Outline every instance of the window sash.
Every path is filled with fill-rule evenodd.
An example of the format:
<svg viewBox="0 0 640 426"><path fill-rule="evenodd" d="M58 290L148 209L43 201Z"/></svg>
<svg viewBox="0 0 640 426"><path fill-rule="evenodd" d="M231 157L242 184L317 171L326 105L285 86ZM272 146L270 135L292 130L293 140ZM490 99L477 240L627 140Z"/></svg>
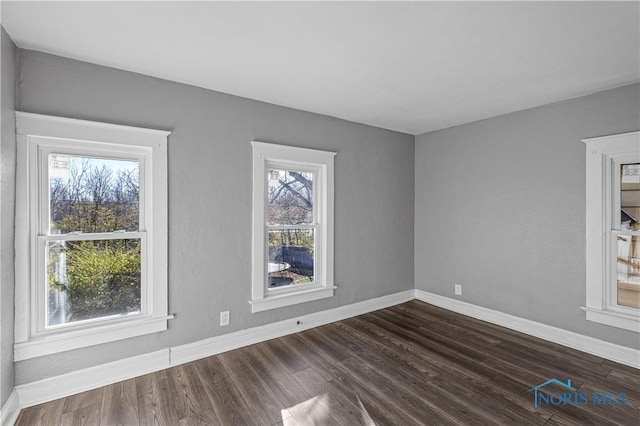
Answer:
<svg viewBox="0 0 640 426"><path fill-rule="evenodd" d="M266 224L264 229L271 230L282 230L305 229L316 229L321 226L318 222L314 224L310 224L292 225L270 225Z"/></svg>
<svg viewBox="0 0 640 426"><path fill-rule="evenodd" d="M605 200L610 200L611 209L607 211L607 218L608 228L612 230L621 230L621 182L620 169L623 164L636 163L640 161L640 159L638 155L631 154L615 155L610 161L609 165L610 169L605 180L606 190L611 191L606 196Z"/></svg>
<svg viewBox="0 0 640 426"><path fill-rule="evenodd" d="M322 285L322 270L321 266L322 256L322 239L320 238L322 227L319 225L307 225L303 226L287 225L266 226L265 233L265 243L266 247L264 253L265 270L264 283L265 294L268 293L272 294L281 293L285 293L291 290L306 288L314 286ZM313 281L306 283L291 284L284 286L273 288L269 287L269 274L268 270L269 254L269 249L268 232L274 230L290 230L292 229L306 229L314 231L314 256L313 260L314 266L314 277Z"/></svg>
<svg viewBox="0 0 640 426"><path fill-rule="evenodd" d="M320 222L321 218L321 211L322 206L319 204L322 200L318 193L322 190L322 167L317 165L312 165L287 161L271 160L266 160L264 163L264 214L265 226L299 226L297 225L270 225L268 221L269 207L268 195L269 175L268 170L273 169L288 171L299 171L313 174L312 201L312 225ZM307 227L311 224L305 224Z"/></svg>
<svg viewBox="0 0 640 426"><path fill-rule="evenodd" d="M115 232L113 233L71 234L49 235L38 236L38 247L36 259L37 264L36 279L33 304L36 308L33 313L32 324L36 327L32 327L32 332L34 336L46 335L58 332L63 329L70 330L82 328L91 325L114 322L127 318L144 316L149 314L151 292L148 285L148 241L146 232ZM48 299L47 295L48 289L47 254L46 243L52 241L63 241L67 242L76 241L119 240L128 240L131 239L139 239L141 244L140 312L128 314L119 314L99 317L51 326L47 325L47 307Z"/></svg>
<svg viewBox="0 0 640 426"><path fill-rule="evenodd" d="M55 234L40 235L37 239L44 241L79 241L102 240L129 239L139 239L147 235L147 232L141 231L135 232L119 232L97 233L77 233Z"/></svg>
<svg viewBox="0 0 640 426"><path fill-rule="evenodd" d="M53 154L58 155L79 156L86 157L137 161L139 169L139 215L138 230L146 230L147 217L146 206L148 202L147 195L152 193L152 168L147 166L151 153L150 148L136 146L132 147L117 144L82 141L82 147L77 147L78 141L68 140L52 140L48 138L41 138L35 137L33 141L38 144L38 161L35 168L39 184L38 191L39 235L57 235L50 233L50 198L49 167L49 156Z"/></svg>
<svg viewBox="0 0 640 426"><path fill-rule="evenodd" d="M617 296L618 288L618 236L640 236L640 231L621 231L613 230L608 233L607 237L609 241L607 253L607 260L606 278L604 288L606 306L608 310L614 311L626 314L637 315L640 313L640 308L635 308L618 304Z"/></svg>

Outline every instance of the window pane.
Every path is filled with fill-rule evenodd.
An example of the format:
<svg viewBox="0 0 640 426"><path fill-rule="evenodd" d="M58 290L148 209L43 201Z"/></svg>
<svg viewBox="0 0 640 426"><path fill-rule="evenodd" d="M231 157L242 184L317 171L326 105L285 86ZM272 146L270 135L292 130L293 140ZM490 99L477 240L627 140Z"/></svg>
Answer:
<svg viewBox="0 0 640 426"><path fill-rule="evenodd" d="M119 239L113 240L79 241L57 241L47 242L47 325L51 326L114 315L139 312L141 308L141 239Z"/></svg>
<svg viewBox="0 0 640 426"><path fill-rule="evenodd" d="M268 235L269 246L268 263L269 288L272 288L295 284L314 282L314 252L315 242L313 229L292 229L290 230L269 230Z"/></svg>
<svg viewBox="0 0 640 426"><path fill-rule="evenodd" d="M617 235L617 301L618 305L640 308L640 237L627 235Z"/></svg>
<svg viewBox="0 0 640 426"><path fill-rule="evenodd" d="M621 165L620 203L621 207L621 225L620 229L630 230L631 229L640 229L640 225L638 222L640 219L640 164L637 163L633 164L625 164Z"/></svg>
<svg viewBox="0 0 640 426"><path fill-rule="evenodd" d="M313 223L313 185L314 177L313 173L300 171L288 170L268 169L267 179L268 181L268 225L290 225L309 224Z"/></svg>
<svg viewBox="0 0 640 426"><path fill-rule="evenodd" d="M104 232L111 232L120 230L135 231L139 230L139 164L137 160L122 160L54 154L49 154L50 234L77 232L89 233Z"/></svg>

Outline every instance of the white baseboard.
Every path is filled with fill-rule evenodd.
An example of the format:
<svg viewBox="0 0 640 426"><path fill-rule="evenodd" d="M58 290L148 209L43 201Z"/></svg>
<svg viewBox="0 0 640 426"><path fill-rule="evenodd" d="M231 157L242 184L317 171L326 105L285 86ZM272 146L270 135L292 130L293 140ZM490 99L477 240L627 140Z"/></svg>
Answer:
<svg viewBox="0 0 640 426"><path fill-rule="evenodd" d="M1 408L0 421L0 425L5 426L13 426L18 417L20 410L20 406L18 393L14 390L10 395L5 403Z"/></svg>
<svg viewBox="0 0 640 426"><path fill-rule="evenodd" d="M622 364L640 369L640 351L555 327L511 315L451 298L438 295L415 289L415 298L424 302L458 313L498 325L555 343L575 349L613 361Z"/></svg>
<svg viewBox="0 0 640 426"><path fill-rule="evenodd" d="M168 348L158 351L103 364L96 366L49 378L16 386L15 390L19 395L20 408L24 408L114 383L170 367Z"/></svg>
<svg viewBox="0 0 640 426"><path fill-rule="evenodd" d="M171 364L176 365L246 346L275 338L280 337L348 318L402 303L414 299L414 289L376 298L295 318L235 332L176 347L170 349L171 359Z"/></svg>
<svg viewBox="0 0 640 426"><path fill-rule="evenodd" d="M21 409L128 379L164 369L191 361L297 332L395 305L414 299L414 290L409 290L291 319L218 336L189 344L164 349L156 352L128 358L17 386L15 390L17 392L16 405Z"/></svg>
<svg viewBox="0 0 640 426"><path fill-rule="evenodd" d="M499 325L524 333L634 367L640 368L640 355L639 351L561 329L419 290L409 290L291 319L222 335L196 342L124 359L17 386L2 409L2 425L13 425L21 409L146 374L205 357L290 334L399 304L416 299L459 313Z"/></svg>

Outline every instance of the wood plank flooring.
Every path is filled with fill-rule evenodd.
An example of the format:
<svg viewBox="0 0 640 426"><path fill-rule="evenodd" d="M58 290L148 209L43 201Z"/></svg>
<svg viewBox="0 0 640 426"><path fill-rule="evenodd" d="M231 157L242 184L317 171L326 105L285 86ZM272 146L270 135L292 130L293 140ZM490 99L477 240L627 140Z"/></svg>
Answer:
<svg viewBox="0 0 640 426"><path fill-rule="evenodd" d="M640 371L584 353L415 301L225 353L29 408L21 412L16 425L141 425L154 424L177 425L439 425L640 425ZM578 392L626 392L627 403L623 405L534 406L533 394L527 391L551 378L570 380Z"/></svg>

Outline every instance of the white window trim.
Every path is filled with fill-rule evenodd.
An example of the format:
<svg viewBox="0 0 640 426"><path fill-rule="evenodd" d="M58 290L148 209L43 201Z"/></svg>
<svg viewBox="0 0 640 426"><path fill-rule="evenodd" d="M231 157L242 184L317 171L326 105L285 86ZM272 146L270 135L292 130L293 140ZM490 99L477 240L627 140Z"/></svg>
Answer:
<svg viewBox="0 0 640 426"><path fill-rule="evenodd" d="M612 297L613 279L610 252L610 242L612 202L613 164L623 158L640 162L640 132L627 133L582 140L586 145L586 261L587 271L586 306L581 308L587 313L585 319L640 333L640 310L617 305Z"/></svg>
<svg viewBox="0 0 640 426"><path fill-rule="evenodd" d="M15 334L14 359L18 361L166 330L167 320L173 318L168 312L167 244L167 139L170 132L20 112L16 112L17 153L16 200L16 245ZM141 190L142 230L131 235L144 233L146 237L146 250L149 267L145 269L147 286L141 315L123 316L79 322L54 330L43 330L38 324L43 313L38 314L33 307L38 305L34 290L39 287L37 281L39 266L37 258L39 234L39 206L43 201L38 199L39 161L40 151L48 146L60 147L65 145L75 147L74 151L87 151L86 147L102 148L144 153L144 158L150 159L144 168L145 189ZM143 212L144 205L152 207Z"/></svg>
<svg viewBox="0 0 640 426"><path fill-rule="evenodd" d="M334 158L337 153L311 149L271 144L252 140L253 152L253 182L252 271L252 290L251 309L253 313L316 300L333 296L335 291L333 266L334 254L333 238L334 234ZM267 260L268 242L266 238L266 211L267 187L266 176L268 164L287 165L293 169L297 167L316 171L315 209L317 217L313 219L319 224L317 237L319 241L316 259L316 280L315 284L266 290Z"/></svg>

